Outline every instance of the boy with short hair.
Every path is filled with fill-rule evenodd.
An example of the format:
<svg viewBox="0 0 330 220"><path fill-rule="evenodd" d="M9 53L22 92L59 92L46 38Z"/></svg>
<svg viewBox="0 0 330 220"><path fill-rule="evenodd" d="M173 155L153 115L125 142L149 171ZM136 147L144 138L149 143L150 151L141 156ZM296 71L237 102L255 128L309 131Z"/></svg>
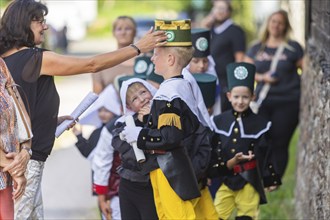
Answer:
<svg viewBox="0 0 330 220"><path fill-rule="evenodd" d="M228 87L230 91L226 94L234 110L229 110L213 118L212 121L215 134L213 140L213 153L209 171L210 177L221 177L221 185L216 195L214 203L216 207L220 219L228 219L234 208L237 208L237 215L236 219L246 220L255 218L258 210L259 204L267 203L264 188L269 187L268 189L273 190L281 183L279 176L275 173L270 161L270 156L269 146L267 142L267 136L271 123L260 116L253 113L249 106L254 97L254 84L255 66L247 63L232 63L227 66Z"/></svg>
<svg viewBox="0 0 330 220"><path fill-rule="evenodd" d="M107 124L106 128L102 130L102 135L98 144L99 151L97 155L99 159L94 162L95 173L99 174L97 181L94 181L94 188L102 190L102 185L109 184L110 187L119 186L119 200L121 212L121 217L111 218L124 220L137 219L158 219L154 203L152 186L150 182L149 173L150 168L154 163L150 162L153 158L147 157L144 163L138 163L133 150L129 143L120 139L119 134L125 126L125 116L132 115L136 126L144 126L146 118L150 111L150 102L156 90L153 86L142 79L131 76L125 76L118 79L121 86L120 91L120 96L123 108L124 115L111 124ZM120 181L107 181L109 174L114 175L110 170L115 167L113 165L111 169L112 154L117 155L119 151L121 163L115 171L115 174L120 176Z"/></svg>
<svg viewBox="0 0 330 220"><path fill-rule="evenodd" d="M159 20L155 21L156 30L165 30L168 37L167 42L165 46L156 48L151 59L155 66L155 73L163 76L164 80L154 97L149 120L145 128L138 128L126 127L122 133L128 142L137 141L138 148L142 149L148 154L155 155L158 169L150 170L150 177L154 193L156 207L159 219L196 219L193 204L191 200L200 197L200 192L198 186L196 177L187 151L190 137L194 135L201 123L206 124L205 119L199 114L190 83L181 76L182 69L190 62L193 52L190 29L190 20L167 21Z"/></svg>

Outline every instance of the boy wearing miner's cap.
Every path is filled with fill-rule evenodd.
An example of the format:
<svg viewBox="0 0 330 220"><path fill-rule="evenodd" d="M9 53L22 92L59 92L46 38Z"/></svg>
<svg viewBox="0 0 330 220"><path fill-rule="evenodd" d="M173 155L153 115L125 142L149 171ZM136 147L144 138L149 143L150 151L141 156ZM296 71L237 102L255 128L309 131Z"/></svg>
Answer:
<svg viewBox="0 0 330 220"><path fill-rule="evenodd" d="M215 96L213 96L213 101L212 99L213 105L211 106L207 106L210 114L215 115L220 114L221 111L220 106L220 86L216 71L215 70L215 62L210 53L210 30L200 28L196 28L191 30L192 43L194 50L193 56L190 62L185 69L192 74L208 74L213 75L216 79L216 84L215 91L209 91L213 94L215 92ZM205 76L203 77L198 77L198 79L204 78L205 79L212 77ZM207 99L211 99L211 96L208 96Z"/></svg>
<svg viewBox="0 0 330 220"><path fill-rule="evenodd" d="M249 106L254 97L254 84L255 66L247 63L232 63L227 65L227 74L229 93L228 91L227 96L233 108L211 119L215 134L212 141L213 151L209 172L210 177L220 177L221 184L214 201L220 219L228 219L234 208L237 208L237 215L236 219L254 219L258 210L259 204L267 203L264 188L270 191L276 189L281 183L279 176L275 173L270 160L270 151L267 134L272 123L253 113Z"/></svg>
<svg viewBox="0 0 330 220"><path fill-rule="evenodd" d="M159 219L196 219L193 203L194 199L198 199L201 195L189 152L190 148L187 145L191 143L195 131L202 125L207 124L205 120L200 113L193 94L189 81L185 80L181 74L184 67L190 62L193 52L191 37L191 27L190 20L155 20L155 30L165 30L168 37L167 42L164 46L156 48L151 59L155 66L155 73L165 77L153 99L151 109L149 122L144 128L134 131L130 127L126 127L122 133L124 137L129 142L137 140L138 148L143 149L148 156L156 157L157 169L150 170L150 179L153 187L156 207ZM132 135L135 131L136 135Z"/></svg>

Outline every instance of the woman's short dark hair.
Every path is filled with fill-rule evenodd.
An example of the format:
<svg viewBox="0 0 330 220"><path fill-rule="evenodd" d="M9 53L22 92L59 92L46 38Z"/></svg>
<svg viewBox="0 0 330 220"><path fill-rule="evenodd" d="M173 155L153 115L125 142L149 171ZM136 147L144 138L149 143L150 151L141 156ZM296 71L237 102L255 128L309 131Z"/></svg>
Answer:
<svg viewBox="0 0 330 220"><path fill-rule="evenodd" d="M36 20L42 20L48 13L48 8L43 4L39 2L32 0L14 0L8 5L1 18L0 25L0 55L12 48L19 48L24 46L29 47L35 47L34 35L30 27L31 21Z"/></svg>

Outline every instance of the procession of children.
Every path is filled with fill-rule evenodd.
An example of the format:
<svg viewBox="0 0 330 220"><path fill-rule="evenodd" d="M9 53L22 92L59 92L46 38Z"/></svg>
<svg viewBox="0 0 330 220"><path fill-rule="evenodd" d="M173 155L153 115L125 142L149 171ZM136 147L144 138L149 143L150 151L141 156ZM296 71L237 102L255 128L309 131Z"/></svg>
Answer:
<svg viewBox="0 0 330 220"><path fill-rule="evenodd" d="M117 28L130 33L129 40L121 46L137 53L130 73L118 69L115 77L100 92L98 100L84 113L72 130L78 140L76 145L81 154L90 161L92 173L92 192L97 198L101 219L143 220L148 219L228 219L234 216L238 220L258 219L260 205L268 203L266 193L279 189L287 161L281 162L278 157L280 153L276 146L275 129L271 126L278 123L263 108L268 104L267 100L261 105L263 95L276 96L276 85L283 86L279 79L286 76L276 70L281 55L287 53L299 61L304 54L292 55L293 51L300 51L298 46L291 42L291 46L284 43L274 50L272 60L267 60L267 69L261 62L261 53L266 53L266 45L258 45L262 49L251 48L244 60L238 45L235 59L222 66L226 68L219 74L219 61L212 57L211 42L224 40L210 37L220 34L233 24L230 19L220 25L223 29L199 29L191 28L191 19L173 20L156 19L153 29L159 39L166 36L167 40L157 40L142 53L138 45L131 43L135 33L135 22L130 17L124 16L119 19ZM31 216L37 209L32 204L29 211L23 209L29 198L25 195L15 205L15 210L11 202L10 216ZM92 125L96 128L88 138L83 137L81 129L83 125ZM43 216L41 188L37 206L39 206L36 216ZM274 12L270 19L279 16L285 17L284 11ZM34 182L40 186L43 164L41 163L40 181ZM154 48L151 55L146 52L149 48ZM255 102L259 105L257 109L251 107ZM218 4L215 0L214 7L223 6ZM31 185L28 177L27 188ZM255 93L255 83L259 92ZM129 64L133 63L128 56ZM118 38L124 41L124 36Z"/></svg>
<svg viewBox="0 0 330 220"><path fill-rule="evenodd" d="M241 62L227 64L228 90L227 96L233 108L221 113L214 114L213 107L217 101L217 90L218 80L212 69L206 67L204 71L194 71L192 62L209 56L209 40L210 32L206 29L191 30L190 20L155 20L155 30L163 30L169 35L165 46L155 48L151 57L144 55L136 60L134 68L146 67L142 74L117 77L116 85L120 101L112 102L114 110L121 104L123 111L122 116L117 116L104 125L99 135L92 162L94 192L104 201L109 200L112 208L100 208L103 219L228 219L236 208L236 219L256 219L258 214L259 205L267 202L265 191L272 191L282 183L274 169L271 159L271 151L268 144L269 138L268 132L272 123L253 113L249 106L254 97L254 78L256 70L253 64ZM214 199L212 197L209 188L214 178L221 182ZM135 126L126 125L126 117L133 117ZM140 162L136 153L137 149L143 154L144 160ZM155 74L161 76L149 83ZM90 116L85 116L82 120L83 124ZM104 96L101 92L100 97L105 101ZM117 181L111 181L114 177ZM112 205L116 201L117 205Z"/></svg>

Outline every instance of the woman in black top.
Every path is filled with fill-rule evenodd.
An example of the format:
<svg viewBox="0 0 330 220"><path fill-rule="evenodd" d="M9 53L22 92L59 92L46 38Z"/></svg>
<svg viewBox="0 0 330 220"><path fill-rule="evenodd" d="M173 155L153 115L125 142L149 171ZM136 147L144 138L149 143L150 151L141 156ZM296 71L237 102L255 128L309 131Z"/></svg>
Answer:
<svg viewBox="0 0 330 220"><path fill-rule="evenodd" d="M80 58L60 55L51 51L35 47L44 41L44 33L48 28L44 16L48 14L48 9L44 4L30 0L21 1L15 0L10 3L6 9L1 19L0 30L0 54L4 59L16 83L21 86L27 97L28 103L24 105L29 105L31 113L32 129L34 136L32 142L32 150L33 154L29 163L28 168L29 172L27 177L28 181L26 192L21 201L17 201L15 211L15 218L43 218L42 202L41 195L41 180L43 165L51 151L53 146L55 135L55 131L58 121L59 97L54 82L53 76L64 76L91 72L94 73L101 70L112 67L141 53L147 52L156 46L160 46L165 43L156 43L164 41L166 37L163 32L152 32L151 30L139 41L135 45L131 45L112 52L98 55L92 57ZM29 207L24 204L29 202ZM30 171L33 167L34 172ZM34 174L33 179L29 180ZM32 204L33 201L38 204Z"/></svg>
<svg viewBox="0 0 330 220"><path fill-rule="evenodd" d="M303 50L299 43L293 40L289 39L291 28L288 17L287 12L280 10L271 14L268 19L265 28L261 33L261 39L248 50L245 59L247 62L254 63L256 67L256 73L255 80L257 81L256 94L258 99L262 87L266 83L270 83L271 86L268 93L259 110L259 114L272 122L272 126L270 131L272 154L275 168L277 172L282 177L286 168L288 160L288 148L290 140L298 123L299 115L300 83L300 77L297 69L302 68ZM273 73L270 67L276 52L280 45L284 45L284 49L279 57L276 69Z"/></svg>

